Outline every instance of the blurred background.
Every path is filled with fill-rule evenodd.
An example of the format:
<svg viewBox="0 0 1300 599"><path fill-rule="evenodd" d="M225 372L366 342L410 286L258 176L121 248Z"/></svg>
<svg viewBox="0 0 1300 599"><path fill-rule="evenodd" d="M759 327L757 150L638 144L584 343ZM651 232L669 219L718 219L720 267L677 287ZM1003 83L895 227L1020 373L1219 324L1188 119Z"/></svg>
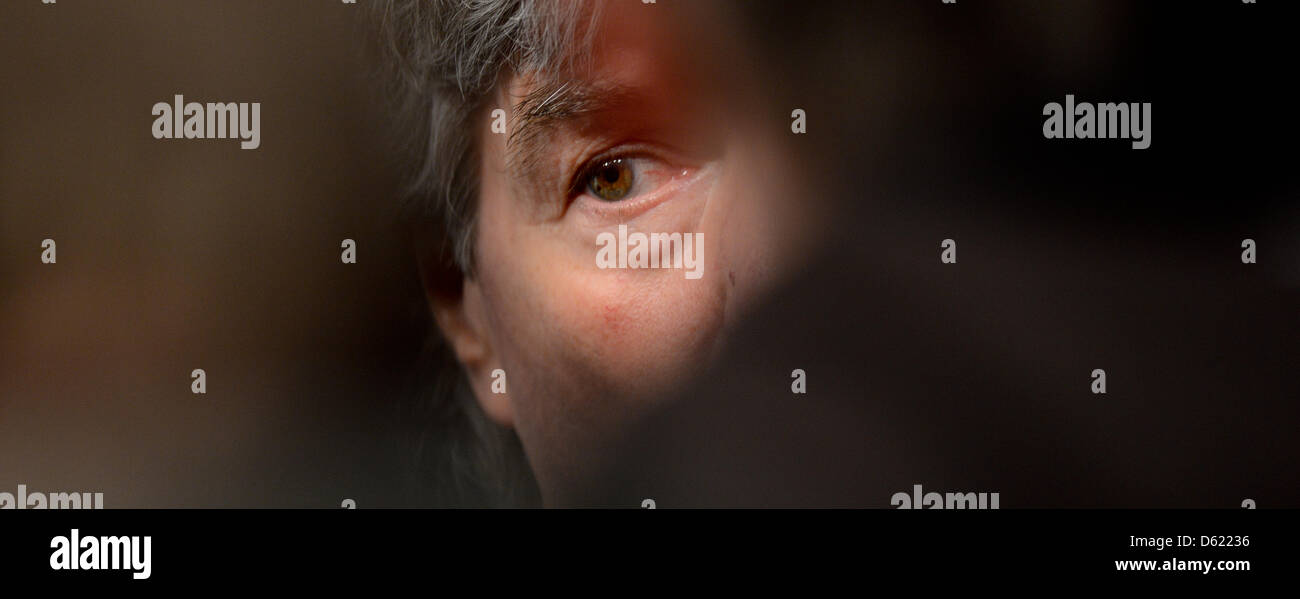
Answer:
<svg viewBox="0 0 1300 599"><path fill-rule="evenodd" d="M0 264L0 488L12 494L20 482L33 491L103 491L107 507L336 506L346 497L365 507L377 495L390 503L395 464L389 452L395 398L423 341L427 324L416 271L395 223L394 181L382 137L382 120L364 51L367 29L357 6L333 2L97 2L65 0L54 5L13 1L0 8ZM261 147L242 151L235 140L154 140L150 132L154 102L171 102L175 93L195 102L261 102ZM43 265L38 256L45 237L57 241L57 264ZM192 395L190 372L197 367L207 371L207 394ZM347 237L357 242L357 264L342 265L340 244Z"/></svg>
<svg viewBox="0 0 1300 599"><path fill-rule="evenodd" d="M646 496L670 505L889 507L889 495L918 483L937 491L1002 491L1002 507L1235 507L1247 496L1266 506L1300 506L1296 366L1300 361L1300 214L1293 166L1291 8L1277 2L1158 6L1151 2L934 2L705 3L683 10L683 27L701 27L702 48L719 13L748 35L746 68L762 70L778 103L807 109L809 128L798 167L826 183L797 201L824 201L842 215L821 260L770 302L730 355L678 403L634 435L613 471L594 475L587 505L636 505ZM106 507L337 507L347 497L362 507L424 505L410 484L404 402L430 323L394 198L399 184L368 54L362 7L334 2L29 0L0 6L0 490L104 492ZM1087 101L1153 102L1152 148L1135 152L1125 142L1043 140L1041 107L1068 94ZM241 151L235 140L154 140L150 108L177 95L196 102L261 102L261 148ZM1107 368L1109 410L1090 409L1089 372ZM809 398L789 403L789 371L797 366L810 372ZM939 264L939 241L958 241L958 267ZM1240 265L1240 240L1258 241L1259 265ZM344 238L357 240L357 264L339 263ZM207 371L207 394L189 392L194 368ZM45 238L57 241L58 264L39 261Z"/></svg>

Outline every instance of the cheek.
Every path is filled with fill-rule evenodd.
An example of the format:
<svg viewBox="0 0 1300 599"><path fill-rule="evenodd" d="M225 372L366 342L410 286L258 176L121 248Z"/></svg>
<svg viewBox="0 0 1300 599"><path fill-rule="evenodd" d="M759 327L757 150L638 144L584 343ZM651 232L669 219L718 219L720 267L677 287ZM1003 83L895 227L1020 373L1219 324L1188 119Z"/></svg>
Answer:
<svg viewBox="0 0 1300 599"><path fill-rule="evenodd" d="M531 404L527 411L559 400L574 409L585 403L616 398L637 399L656 394L690 374L690 368L702 365L723 323L725 299L716 286L701 280L686 280L678 269L653 272L599 271L554 263L516 270L507 293L492 292L497 299L490 307L494 348L512 381L520 381L515 396Z"/></svg>
<svg viewBox="0 0 1300 599"><path fill-rule="evenodd" d="M580 274L568 281L570 301L558 302L551 307L560 326L575 333L567 351L588 364L606 380L619 382L623 388L645 393L651 393L678 380L706 354L723 320L724 299L711 284L702 280L687 280L678 269L647 272L618 271Z"/></svg>
<svg viewBox="0 0 1300 599"><path fill-rule="evenodd" d="M569 411L582 405L618 397L633 399L655 394L690 373L690 368L702 365L723 322L726 298L716 276L688 280L681 269L645 270L601 270L594 268L595 240L578 248L549 232L530 226L503 226L486 202L480 233L480 283L483 289L488 333L497 358L510 377L512 393L522 420L535 410Z"/></svg>
<svg viewBox="0 0 1300 599"><path fill-rule="evenodd" d="M517 218L498 195L484 193L479 230L481 280L485 291L494 350L510 376L516 398L536 404L549 402L547 398L572 404L615 396L635 397L661 391L704 363L725 318L726 290L710 255L716 248L716 232L703 228L704 194L678 198L676 208L641 217L636 224L647 231L680 232L705 231L705 248L702 253L703 279L687 279L683 269L600 269L596 267L596 232L564 223L539 223Z"/></svg>
<svg viewBox="0 0 1300 599"><path fill-rule="evenodd" d="M709 279L686 279L678 269L641 272L595 270L572 264L525 264L515 261L510 266L498 261L493 268L505 285L492 285L493 304L489 305L494 348L513 381L520 381L512 395L531 404L525 411L556 401L571 406L617 398L635 399L657 394L687 376L692 368L703 364L723 323L725 296ZM499 281L494 275L484 281ZM532 257L542 255L535 248Z"/></svg>
<svg viewBox="0 0 1300 599"><path fill-rule="evenodd" d="M585 366L590 380L604 381L618 391L634 395L658 393L691 373L691 369L705 364L725 320L728 298L720 262L715 259L719 232L712 229L706 215L708 185L698 185L650 212L629 220L629 229L645 232L703 234L704 247L692 253L700 257L702 278L689 279L685 268L637 269L600 269L595 266L597 247L595 230L586 230L578 237L582 240L565 253L566 266L550 271L551 288L540 296L546 303L540 308L553 318L557 332L557 353ZM613 232L611 227L598 230Z"/></svg>

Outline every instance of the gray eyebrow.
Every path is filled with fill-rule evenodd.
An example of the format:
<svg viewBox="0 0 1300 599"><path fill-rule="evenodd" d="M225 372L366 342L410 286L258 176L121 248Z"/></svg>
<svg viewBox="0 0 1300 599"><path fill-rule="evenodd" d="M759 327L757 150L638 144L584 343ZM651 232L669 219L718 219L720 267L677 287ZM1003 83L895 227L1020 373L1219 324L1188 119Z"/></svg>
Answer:
<svg viewBox="0 0 1300 599"><path fill-rule="evenodd" d="M601 85L569 80L540 86L522 97L514 106L515 122L507 139L507 163L511 169L523 172L531 170L546 153L547 134L560 124L572 121L594 113L604 111L627 102L632 93L629 88L617 85Z"/></svg>

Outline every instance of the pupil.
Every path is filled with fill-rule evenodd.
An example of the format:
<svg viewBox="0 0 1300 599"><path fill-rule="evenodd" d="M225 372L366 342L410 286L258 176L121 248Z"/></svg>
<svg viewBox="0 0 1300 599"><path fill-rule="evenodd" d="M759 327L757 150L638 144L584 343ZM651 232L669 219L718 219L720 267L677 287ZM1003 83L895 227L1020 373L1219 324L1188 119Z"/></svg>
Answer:
<svg viewBox="0 0 1300 599"><path fill-rule="evenodd" d="M615 183L619 178L619 172L617 166L606 166L602 171L602 176L605 181L609 183Z"/></svg>

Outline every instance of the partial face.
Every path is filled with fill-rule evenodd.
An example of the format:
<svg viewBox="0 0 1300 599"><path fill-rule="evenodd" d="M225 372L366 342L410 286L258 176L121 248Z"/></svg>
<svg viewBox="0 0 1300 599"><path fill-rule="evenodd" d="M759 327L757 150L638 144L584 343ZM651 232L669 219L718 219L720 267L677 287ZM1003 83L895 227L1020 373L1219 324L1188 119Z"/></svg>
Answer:
<svg viewBox="0 0 1300 599"><path fill-rule="evenodd" d="M600 463L602 443L709 360L721 344L726 329L790 261L805 230L789 189L780 149L791 136L787 111L755 109L762 103L732 97L727 84L708 74L657 5L612 2L603 8L591 69L563 79L559 88L534 73L512 73L499 91L497 105L486 109L480 134L481 182L476 235L476 277L466 280L460 306L440 310L439 321L470 376L477 397L493 420L516 428L548 503L563 502L565 487L589 465ZM489 115L496 106L508 112L507 132L493 134ZM641 247L647 262L658 245L660 267L638 267ZM505 372L506 393L493 392L493 370Z"/></svg>

